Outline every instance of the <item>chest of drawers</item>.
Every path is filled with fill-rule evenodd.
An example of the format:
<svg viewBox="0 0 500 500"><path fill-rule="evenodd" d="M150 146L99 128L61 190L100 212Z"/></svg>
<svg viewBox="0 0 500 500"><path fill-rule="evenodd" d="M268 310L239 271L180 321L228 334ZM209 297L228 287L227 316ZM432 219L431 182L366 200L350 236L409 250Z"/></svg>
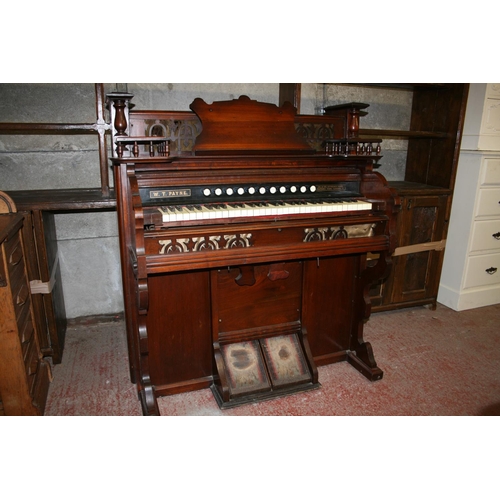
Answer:
<svg viewBox="0 0 500 500"><path fill-rule="evenodd" d="M438 301L456 310L460 310L500 303L500 152L476 151L462 151L459 164L442 276Z"/></svg>
<svg viewBox="0 0 500 500"><path fill-rule="evenodd" d="M0 415L43 415L51 376L50 363L43 359L35 331L30 289L27 277L21 230L23 225L23 217L19 214L0 215Z"/></svg>

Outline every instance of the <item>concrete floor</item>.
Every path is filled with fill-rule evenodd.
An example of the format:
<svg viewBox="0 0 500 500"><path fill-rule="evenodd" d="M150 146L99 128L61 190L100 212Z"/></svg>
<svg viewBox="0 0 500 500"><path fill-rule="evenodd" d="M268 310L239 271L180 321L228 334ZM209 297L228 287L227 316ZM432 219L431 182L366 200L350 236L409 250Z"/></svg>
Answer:
<svg viewBox="0 0 500 500"><path fill-rule="evenodd" d="M378 365L385 372L382 381L370 382L347 363L343 362L319 368L320 389L272 400L220 411L209 389L159 398L160 413L165 416L279 416L283 415L364 416L407 416L500 415L500 304L459 313L438 304L436 311L423 307L374 314L365 327L365 340L371 342ZM53 367L54 378L50 388L45 415L142 415L134 384L129 381L124 321L120 318L102 323L81 322L68 328L66 345L62 363Z"/></svg>

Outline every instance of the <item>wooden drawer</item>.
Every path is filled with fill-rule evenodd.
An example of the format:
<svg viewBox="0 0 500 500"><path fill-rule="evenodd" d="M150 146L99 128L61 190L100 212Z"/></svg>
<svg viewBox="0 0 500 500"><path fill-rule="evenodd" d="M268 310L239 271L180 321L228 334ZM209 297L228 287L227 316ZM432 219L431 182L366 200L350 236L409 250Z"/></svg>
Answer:
<svg viewBox="0 0 500 500"><path fill-rule="evenodd" d="M30 306L31 296L28 281L26 275L23 255L23 251L18 232L13 238L5 242L6 258L13 304L20 335L28 321L31 321L30 314Z"/></svg>
<svg viewBox="0 0 500 500"><path fill-rule="evenodd" d="M464 286L464 288L469 288L479 286L495 285L500 284L500 252L485 255L470 257L468 263Z"/></svg>
<svg viewBox="0 0 500 500"><path fill-rule="evenodd" d="M482 170L481 182L481 186L488 185L493 185L497 184L500 185L500 158L486 158L483 163Z"/></svg>
<svg viewBox="0 0 500 500"><path fill-rule="evenodd" d="M478 202L476 212L476 216L490 216L494 217L499 216L500 218L500 188L498 189L481 189L479 193Z"/></svg>
<svg viewBox="0 0 500 500"><path fill-rule="evenodd" d="M470 251L477 251L500 250L500 219L496 220L482 221L476 221L473 226L471 245Z"/></svg>
<svg viewBox="0 0 500 500"><path fill-rule="evenodd" d="M23 218L19 215L0 215L0 227L2 236L0 258L0 329L0 394L1 404L0 415L42 415L50 379L50 365L42 357L31 308L31 293L27 276L22 239L19 232Z"/></svg>

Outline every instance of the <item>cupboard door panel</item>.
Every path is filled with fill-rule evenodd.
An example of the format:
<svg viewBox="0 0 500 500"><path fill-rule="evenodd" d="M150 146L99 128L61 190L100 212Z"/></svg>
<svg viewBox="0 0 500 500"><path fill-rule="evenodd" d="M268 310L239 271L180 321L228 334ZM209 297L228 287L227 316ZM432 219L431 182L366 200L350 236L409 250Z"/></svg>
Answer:
<svg viewBox="0 0 500 500"><path fill-rule="evenodd" d="M439 272L443 255L443 251L419 249L417 245L413 252L410 246L441 241L444 229L444 221L447 199L447 195L431 196L415 196L403 198L402 210L398 224L400 248L404 251L407 246L408 253L394 257L393 281L394 285L391 296L391 302L396 303L410 302L436 298L439 281Z"/></svg>
<svg viewBox="0 0 500 500"><path fill-rule="evenodd" d="M208 271L187 273L185 272L151 276L148 280L149 300L149 311L147 324L149 351L149 367L152 383L156 386L170 386L172 393L179 392L179 388L212 375L211 317L210 304L210 283ZM174 291L167 295L166 291Z"/></svg>

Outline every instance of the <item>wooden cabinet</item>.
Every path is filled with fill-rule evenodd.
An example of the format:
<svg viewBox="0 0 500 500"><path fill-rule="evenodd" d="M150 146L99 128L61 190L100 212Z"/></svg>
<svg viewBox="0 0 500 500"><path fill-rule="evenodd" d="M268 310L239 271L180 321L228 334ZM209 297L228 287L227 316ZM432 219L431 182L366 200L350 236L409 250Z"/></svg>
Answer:
<svg viewBox="0 0 500 500"><path fill-rule="evenodd" d="M391 303L395 304L415 302L425 300L434 299L436 282L441 261L442 252L436 251L436 246L428 248L427 243L441 243L444 230L444 220L448 195L437 195L419 196L415 195L402 197L402 206L401 219L399 223L399 246L395 253L395 260L394 265L395 275L404 277L394 283L392 292ZM402 252L405 247L408 251Z"/></svg>
<svg viewBox="0 0 500 500"><path fill-rule="evenodd" d="M402 200L402 210L398 218L398 246L393 257L393 268L387 280L373 288L371 294L373 311L420 305L435 306L437 298L452 199L460 148L469 83L446 84L365 84L356 86L382 87L396 92L403 89L412 91L411 116L409 130L365 129L360 118L359 137L378 137L384 139L403 139L408 141L406 165L403 179L389 183L398 193ZM300 84L280 84L280 101L293 98L296 106L300 105Z"/></svg>
<svg viewBox="0 0 500 500"><path fill-rule="evenodd" d="M415 85L413 92L411 123L408 133L408 149L404 181L391 183L403 198L402 211L398 226L400 244L394 254L394 265L384 299L384 303L379 309L424 305L435 307L437 299L452 200L469 84Z"/></svg>
<svg viewBox="0 0 500 500"><path fill-rule="evenodd" d="M406 194L402 186L399 191L401 195L402 208L398 220L398 246L393 255L393 271L388 280L380 285L380 299L372 304L380 310L389 309L399 306L409 306L435 300L436 280L439 275L445 242L442 238L444 230L447 202L449 196L444 189L441 195L433 189L433 194L419 194L415 190Z"/></svg>
<svg viewBox="0 0 500 500"><path fill-rule="evenodd" d="M54 364L61 363L66 327L66 320L60 268L54 217L54 212L29 208L33 203L32 196L26 194L12 193L13 197L4 192L0 191L0 213L14 213L18 211L23 215L24 221L22 229L27 277L30 285L32 307L34 312L35 329L41 351L44 357L51 357Z"/></svg>
<svg viewBox="0 0 500 500"><path fill-rule="evenodd" d="M26 263L22 237L23 219L21 214L0 215L0 411L0 415L43 415L51 376L49 362L43 359L36 331L29 283L26 272Z"/></svg>
<svg viewBox="0 0 500 500"><path fill-rule="evenodd" d="M54 213L34 210L21 210L20 213L24 216L23 235L27 271L32 297L32 301L40 348L44 357L51 357L53 364L61 363L66 329L66 322L65 311L54 219Z"/></svg>

